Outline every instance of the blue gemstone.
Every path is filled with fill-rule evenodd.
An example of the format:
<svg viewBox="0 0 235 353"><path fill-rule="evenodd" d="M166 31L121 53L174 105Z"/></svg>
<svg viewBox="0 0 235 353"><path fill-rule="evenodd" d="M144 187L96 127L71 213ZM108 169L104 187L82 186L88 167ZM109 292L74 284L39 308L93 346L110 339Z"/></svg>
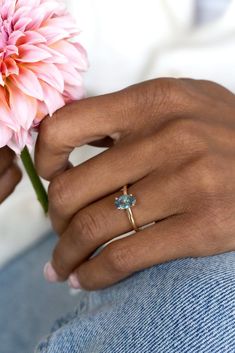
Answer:
<svg viewBox="0 0 235 353"><path fill-rule="evenodd" d="M132 207L136 204L136 198L132 195L121 195L120 197L115 200L115 205L118 209L123 210L125 210Z"/></svg>

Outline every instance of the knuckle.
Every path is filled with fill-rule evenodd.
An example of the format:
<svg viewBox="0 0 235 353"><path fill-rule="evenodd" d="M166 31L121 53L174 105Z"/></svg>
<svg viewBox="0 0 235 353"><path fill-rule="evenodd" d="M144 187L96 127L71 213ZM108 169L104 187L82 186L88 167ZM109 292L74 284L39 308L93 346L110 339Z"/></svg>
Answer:
<svg viewBox="0 0 235 353"><path fill-rule="evenodd" d="M157 109L161 111L165 109L167 113L168 112L172 110L175 103L180 101L179 97L180 95L180 90L176 88L178 87L177 80L173 78L160 78L156 80L155 79L155 84L153 86L153 91L152 95L154 96L155 100L155 104L157 103L158 108Z"/></svg>
<svg viewBox="0 0 235 353"><path fill-rule="evenodd" d="M44 119L40 125L39 132L40 132L39 134L40 142L42 146L47 146L45 147L49 148L51 144L51 142L52 144L55 138L55 131L53 127L54 123L53 125L54 118L52 119L49 117L48 117Z"/></svg>
<svg viewBox="0 0 235 353"><path fill-rule="evenodd" d="M226 190L225 175L224 177L223 172L224 168L222 167L220 162L218 162L217 157L213 156L202 156L204 157L197 158L190 163L182 173L182 179L187 190L188 200L190 199L190 209L200 213L200 215L204 214L205 217L209 217L210 214L216 215L217 218L222 211L223 214L223 209L220 208L225 207L225 203L229 202L229 195L227 198L228 193ZM207 221L213 222L213 218Z"/></svg>
<svg viewBox="0 0 235 353"><path fill-rule="evenodd" d="M66 259L62 258L61 253L60 245L58 244L53 251L52 258L53 266L56 272L62 280L67 278L69 274L68 267L66 263Z"/></svg>
<svg viewBox="0 0 235 353"><path fill-rule="evenodd" d="M180 111L182 107L185 107L186 103L189 99L187 92L187 90L182 80L174 78L160 78L156 80L156 88L160 95L161 99L160 98L161 102L162 105L170 107L170 110L174 110L177 105L177 110L179 110Z"/></svg>
<svg viewBox="0 0 235 353"><path fill-rule="evenodd" d="M195 120L187 118L178 118L168 121L166 128L166 133L168 138L173 146L190 154L205 154L208 149L208 144L201 131L199 124Z"/></svg>
<svg viewBox="0 0 235 353"><path fill-rule="evenodd" d="M124 273L131 272L133 255L131 249L118 245L114 242L111 246L107 247L107 254L106 252L108 267L109 265L111 270L117 273Z"/></svg>
<svg viewBox="0 0 235 353"><path fill-rule="evenodd" d="M192 230L188 238L188 249L190 249L190 256L194 257L201 256L207 256L212 255L216 253L221 250L221 231L218 227L212 226L204 226L204 221L211 224L212 218L207 214L205 218L205 215L197 214L201 219L196 221L192 221L191 229Z"/></svg>
<svg viewBox="0 0 235 353"><path fill-rule="evenodd" d="M69 192L70 188L68 183L66 183L63 173L54 178L50 184L49 183L48 191L49 207L58 212L62 211L63 209L63 213L66 213L66 205L69 201L71 196Z"/></svg>
<svg viewBox="0 0 235 353"><path fill-rule="evenodd" d="M200 161L198 166L194 169L198 168L198 179L201 190L206 194L210 196L215 196L220 194L224 189L224 181L221 175L221 167L218 162L217 158L213 156L214 157L210 156L211 157L204 158ZM212 199L215 200L215 198Z"/></svg>
<svg viewBox="0 0 235 353"><path fill-rule="evenodd" d="M83 271L82 267L77 270L78 279L79 277L79 282L81 286L81 288L87 291L91 291L103 288L99 283L92 278L91 277L89 273L86 272L88 271Z"/></svg>
<svg viewBox="0 0 235 353"><path fill-rule="evenodd" d="M177 96L181 96L181 91L180 86L177 79L171 78L160 78L152 80L146 81L140 84L136 84L131 86L127 88L122 91L122 97L124 94L124 98L127 99L127 104L123 104L124 109L131 106L138 107L138 112L140 116L147 111L149 111L150 106L153 114L159 111L164 111L168 112L173 109L174 104L176 100L179 100ZM129 109L124 115L124 116L129 115Z"/></svg>
<svg viewBox="0 0 235 353"><path fill-rule="evenodd" d="M76 218L75 224L77 236L79 239L81 243L86 243L92 242L94 243L97 238L98 233L100 233L100 224L98 220L98 217L90 212L86 211L83 212L81 211Z"/></svg>

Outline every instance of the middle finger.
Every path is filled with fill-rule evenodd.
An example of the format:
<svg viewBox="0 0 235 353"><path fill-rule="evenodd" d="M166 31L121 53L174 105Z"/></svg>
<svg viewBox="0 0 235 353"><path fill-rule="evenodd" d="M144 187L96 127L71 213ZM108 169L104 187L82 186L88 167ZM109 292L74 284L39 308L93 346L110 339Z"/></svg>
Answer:
<svg viewBox="0 0 235 353"><path fill-rule="evenodd" d="M162 130L157 136L150 136L132 141L118 144L101 154L76 167L69 170L55 178L50 185L49 190L49 211L53 226L56 232L62 234L65 230L73 216L80 210L92 203L120 189L126 184L131 185L148 175L155 170L159 172L163 170L173 169L178 166L179 160L167 158L167 155L172 153L172 148L176 154L177 145L172 146L169 142L168 132L166 128L166 132ZM179 156L186 156L178 153Z"/></svg>

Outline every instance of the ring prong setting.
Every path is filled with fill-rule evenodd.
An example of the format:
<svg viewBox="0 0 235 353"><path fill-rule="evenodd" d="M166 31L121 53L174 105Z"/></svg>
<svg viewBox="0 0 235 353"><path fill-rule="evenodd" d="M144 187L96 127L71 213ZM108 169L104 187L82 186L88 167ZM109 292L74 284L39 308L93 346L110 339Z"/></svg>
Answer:
<svg viewBox="0 0 235 353"><path fill-rule="evenodd" d="M117 198L115 198L115 205L117 209L122 210L126 210L136 205L136 198L131 194L124 194Z"/></svg>

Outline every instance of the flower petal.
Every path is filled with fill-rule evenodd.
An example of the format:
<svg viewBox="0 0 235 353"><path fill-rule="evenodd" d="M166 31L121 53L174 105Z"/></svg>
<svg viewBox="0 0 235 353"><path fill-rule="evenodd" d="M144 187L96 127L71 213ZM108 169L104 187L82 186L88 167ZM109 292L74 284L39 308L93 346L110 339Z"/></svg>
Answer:
<svg viewBox="0 0 235 353"><path fill-rule="evenodd" d="M73 86L71 85L65 84L65 89L63 95L63 96L65 100L66 104L70 103L73 101L79 100L84 98L86 96L86 92L83 85L81 86Z"/></svg>
<svg viewBox="0 0 235 353"><path fill-rule="evenodd" d="M2 87L0 87L0 123L4 124L4 125L12 130L17 131L18 127L17 128L17 123L15 122L14 117L7 103L6 90Z"/></svg>
<svg viewBox="0 0 235 353"><path fill-rule="evenodd" d="M17 41L21 38L25 36L25 34L21 31L17 30L19 31L15 31L11 33L8 39L8 44L11 45L16 45Z"/></svg>
<svg viewBox="0 0 235 353"><path fill-rule="evenodd" d="M2 76L2 74L0 71L0 86L3 86L4 88L5 83Z"/></svg>
<svg viewBox="0 0 235 353"><path fill-rule="evenodd" d="M66 57L69 58L69 62L76 68L79 70L87 70L88 66L87 57L85 49L80 45L63 40L60 41L52 45L51 47Z"/></svg>
<svg viewBox="0 0 235 353"><path fill-rule="evenodd" d="M38 29L38 31L42 36L46 38L47 42L49 45L58 41L62 39L70 37L69 32L68 32L61 28L49 26L45 26Z"/></svg>
<svg viewBox="0 0 235 353"><path fill-rule="evenodd" d="M7 145L9 142L12 136L13 132L10 128L6 126L0 121L0 148L1 148Z"/></svg>
<svg viewBox="0 0 235 353"><path fill-rule="evenodd" d="M37 75L38 79L43 80L61 93L63 93L64 89L64 79L62 74L60 70L54 64L39 62L41 63L29 64L26 66Z"/></svg>
<svg viewBox="0 0 235 353"><path fill-rule="evenodd" d="M14 30L17 31L18 31L18 30L23 32L26 28L28 24L32 22L32 18L28 17L22 17L24 18L19 18L19 19L14 25Z"/></svg>
<svg viewBox="0 0 235 353"><path fill-rule="evenodd" d="M44 2L41 2L40 7L34 10L38 15L39 11L41 16L42 14L43 20L43 22L47 20L49 18L55 14L60 6L61 5L57 2L59 1L50 1L48 0L43 3ZM33 12L32 17L34 17L34 13Z"/></svg>
<svg viewBox="0 0 235 353"><path fill-rule="evenodd" d="M39 0L17 0L17 2L16 7L19 8L23 6L26 6L35 7L39 6L41 1Z"/></svg>
<svg viewBox="0 0 235 353"><path fill-rule="evenodd" d="M36 76L31 70L27 69L24 67L20 67L19 74L20 75L12 75L11 78L17 87L23 91L26 94L32 97L36 98L40 100L43 100L43 96L44 97L42 88Z"/></svg>
<svg viewBox="0 0 235 353"><path fill-rule="evenodd" d="M33 127L36 128L40 123L49 113L48 109L45 103L40 101L38 101L38 106L37 115L33 123Z"/></svg>
<svg viewBox="0 0 235 353"><path fill-rule="evenodd" d="M20 155L21 151L23 150L25 146L28 146L30 150L32 148L33 142L30 131L26 130L25 131L22 127L19 132L13 134L10 141L8 142L8 146L18 155Z"/></svg>
<svg viewBox="0 0 235 353"><path fill-rule="evenodd" d="M76 85L82 85L82 79L81 75L72 65L58 64L57 65L57 66L63 77L66 84L78 86Z"/></svg>
<svg viewBox="0 0 235 353"><path fill-rule="evenodd" d="M44 37L39 33L36 31L26 31L24 32L24 36L18 43L18 45L27 44L32 44L45 43L46 41L45 37Z"/></svg>
<svg viewBox="0 0 235 353"><path fill-rule="evenodd" d="M16 121L18 121L19 126L23 127L26 130L30 129L31 126L36 116L37 110L37 100L34 98L24 94L24 93L14 85L9 83L8 87L9 93L9 101L11 110L14 115Z"/></svg>
<svg viewBox="0 0 235 353"><path fill-rule="evenodd" d="M5 58L4 64L5 62L7 72L7 76L14 74L18 75L19 73L19 68L14 59L13 59L9 57L6 60Z"/></svg>
<svg viewBox="0 0 235 353"><path fill-rule="evenodd" d="M1 12L1 17L4 21L5 20L9 17L10 17L14 14L15 8L15 6L16 0L7 0L9 1L5 1L4 4L1 4L1 9L0 14Z"/></svg>
<svg viewBox="0 0 235 353"><path fill-rule="evenodd" d="M22 6L18 8L18 7L17 5L17 10L15 12L13 16L12 21L13 27L15 24L20 18L25 17L29 17L30 11L31 11L31 7L29 6Z"/></svg>
<svg viewBox="0 0 235 353"><path fill-rule="evenodd" d="M15 45L7 45L6 48L5 57L8 57L16 54L17 56L19 52L18 50L18 47Z"/></svg>
<svg viewBox="0 0 235 353"><path fill-rule="evenodd" d="M26 44L19 46L19 57L17 57L16 61L27 62L38 62L51 57L51 54L47 51L34 45L29 44Z"/></svg>
<svg viewBox="0 0 235 353"><path fill-rule="evenodd" d="M53 17L47 20L45 23L46 26L50 26L64 29L70 33L71 34L79 34L80 32L77 27L76 22L70 15L64 15L66 16L54 17Z"/></svg>
<svg viewBox="0 0 235 353"><path fill-rule="evenodd" d="M69 63L69 61L67 57L59 52L55 50L51 47L49 47L44 44L40 44L37 46L45 50L47 50L50 54L52 56L46 59L42 61L55 64L59 63L63 64L65 63Z"/></svg>
<svg viewBox="0 0 235 353"><path fill-rule="evenodd" d="M54 112L61 108L65 105L65 102L62 95L58 91L47 84L48 83L42 82L42 86L44 95L44 101L48 109L49 115L52 116Z"/></svg>

